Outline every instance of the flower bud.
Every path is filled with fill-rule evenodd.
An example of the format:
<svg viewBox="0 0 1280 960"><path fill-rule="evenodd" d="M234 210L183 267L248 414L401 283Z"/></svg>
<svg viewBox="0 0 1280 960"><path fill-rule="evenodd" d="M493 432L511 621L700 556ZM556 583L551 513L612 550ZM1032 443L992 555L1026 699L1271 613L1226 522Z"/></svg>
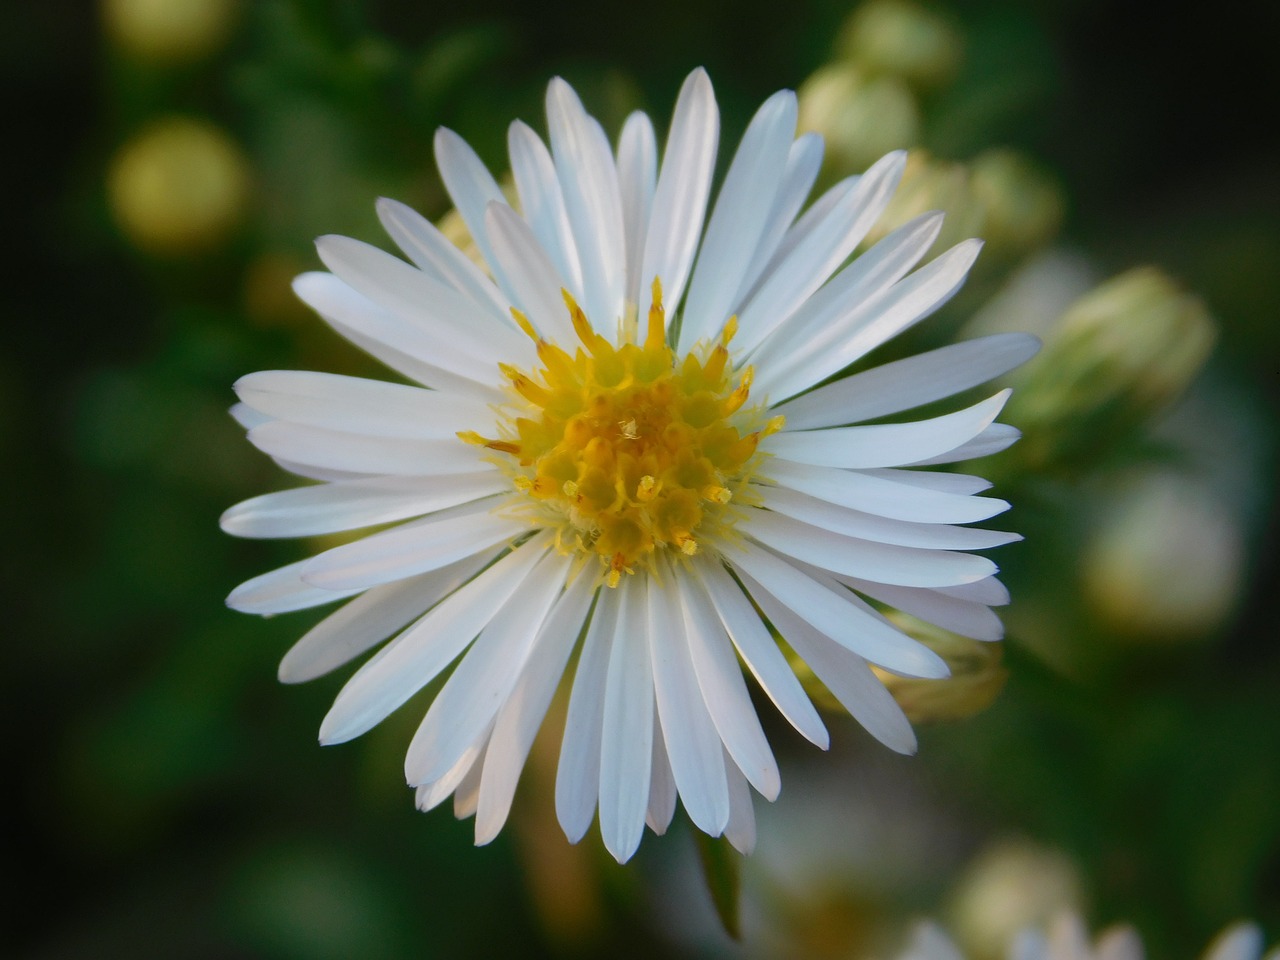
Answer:
<svg viewBox="0 0 1280 960"><path fill-rule="evenodd" d="M909 155L900 184L882 215L862 242L861 248L866 250L897 228L922 214L932 211L941 211L946 214L939 236L934 245L935 250L946 249L962 240L979 235L982 212L971 191L969 170L962 164L940 160L923 150L912 150Z"/></svg>
<svg viewBox="0 0 1280 960"><path fill-rule="evenodd" d="M130 54L143 60L161 63L184 63L198 60L218 50L229 37L237 19L239 0L104 0L102 10L105 27L115 43Z"/></svg>
<svg viewBox="0 0 1280 960"><path fill-rule="evenodd" d="M1001 149L984 152L970 163L970 192L980 211L981 223L978 233L986 242L986 256L1006 261L1021 257L1044 246L1055 238L1061 226L1065 207L1065 197L1059 183L1025 156L1013 150Z"/></svg>
<svg viewBox="0 0 1280 960"><path fill-rule="evenodd" d="M943 17L908 0L873 0L859 7L846 23L839 42L840 53L870 72L895 76L922 90L940 87L953 78L963 60L963 39L955 25Z"/></svg>
<svg viewBox="0 0 1280 960"><path fill-rule="evenodd" d="M1014 398L1007 409L1008 419L1025 432L1017 451L1022 463L1034 469L1061 464L1078 465L1107 453L1180 395L1206 361L1216 337L1216 327L1204 304L1155 268L1144 266L1114 277L1073 303L1045 336L1045 348L1016 374Z"/></svg>
<svg viewBox="0 0 1280 960"><path fill-rule="evenodd" d="M905 615L893 613L891 619L913 637L942 657L951 669L950 677L942 679L918 679L902 677L873 667L877 675L913 723L920 723L962 719L980 713L991 705L1005 685L1008 673L1002 664L1002 644L971 639L937 628Z"/></svg>
<svg viewBox="0 0 1280 960"><path fill-rule="evenodd" d="M853 65L833 64L819 69L802 84L798 92L800 130L820 132L826 142L826 169L835 178L861 172L886 153L899 148L913 146L919 139L921 118L912 92L899 80L888 76L872 78Z"/></svg>
<svg viewBox="0 0 1280 960"><path fill-rule="evenodd" d="M240 222L248 199L250 179L248 164L239 149L222 130L206 121L172 116L159 121L124 145L113 159L107 178L108 199L118 226L135 245L155 254L170 255L198 252L219 245Z"/></svg>

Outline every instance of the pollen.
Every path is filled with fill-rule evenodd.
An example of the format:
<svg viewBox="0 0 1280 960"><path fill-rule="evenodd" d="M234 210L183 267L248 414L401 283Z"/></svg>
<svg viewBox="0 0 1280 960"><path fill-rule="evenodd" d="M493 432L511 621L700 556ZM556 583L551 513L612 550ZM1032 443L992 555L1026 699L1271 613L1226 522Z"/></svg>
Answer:
<svg viewBox="0 0 1280 960"><path fill-rule="evenodd" d="M625 323L617 346L598 334L574 299L565 291L564 297L579 343L566 348L542 339L522 315L516 321L536 342L540 367L529 372L501 365L513 402L502 410L496 439L460 433L464 441L493 450L538 526L555 528L560 548L594 559L604 583L613 587L638 569L654 571L660 551L674 558L691 557L707 539L724 534L734 523L736 506L762 456L756 449L761 438L782 428L781 418L766 419L747 403L752 381L752 369L734 370L728 347L738 326L731 317L716 340L679 357L668 344L660 283L655 279L651 306L643 332L637 322Z"/></svg>

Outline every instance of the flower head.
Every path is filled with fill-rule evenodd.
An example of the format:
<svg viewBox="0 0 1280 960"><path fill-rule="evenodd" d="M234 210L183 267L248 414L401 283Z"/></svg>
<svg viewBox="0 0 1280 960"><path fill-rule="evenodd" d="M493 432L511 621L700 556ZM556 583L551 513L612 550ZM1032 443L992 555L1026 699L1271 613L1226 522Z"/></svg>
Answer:
<svg viewBox="0 0 1280 960"><path fill-rule="evenodd" d="M998 640L1001 625L989 608L1007 601L991 560L970 553L1017 539L1016 535L968 527L1007 508L980 479L930 468L1005 448L1017 432L995 423L1005 392L954 413L895 424L854 425L916 408L999 376L1035 352L1034 338L1008 334L970 341L826 382L943 303L960 287L980 245L967 240L913 272L939 232L941 214L921 215L845 266L890 199L905 159L894 153L802 208L819 170L821 139L796 135L796 96L780 91L756 112L707 216L719 130L711 83L700 69L683 84L660 163L650 118L633 113L614 148L565 82L553 80L546 95L550 147L524 123L509 129L518 211L466 143L445 129L435 138L439 170L485 264L479 268L425 219L392 200L378 203L381 221L410 262L345 237L321 237L318 253L331 272L299 276L295 291L333 327L420 387L291 370L253 374L239 381L236 413L253 443L289 470L321 483L245 501L225 514L223 528L240 536L298 536L397 524L245 583L228 598L234 608L267 615L352 598L299 640L280 665L284 681L308 680L387 642L346 683L321 727L322 742L341 742L365 732L454 665L407 750L406 774L424 810L452 795L458 815L476 815L477 842L492 840L504 823L532 739L571 661L574 665L556 788L557 815L571 841L584 836L598 808L603 842L620 861L634 853L645 827L665 831L679 796L694 824L747 850L755 840L750 787L772 800L781 788L777 767L749 698L740 660L785 717L822 748L829 737L768 624L864 726L895 751L914 751L913 731L871 666L906 677L945 677L947 664L880 613L886 605L975 639Z"/></svg>

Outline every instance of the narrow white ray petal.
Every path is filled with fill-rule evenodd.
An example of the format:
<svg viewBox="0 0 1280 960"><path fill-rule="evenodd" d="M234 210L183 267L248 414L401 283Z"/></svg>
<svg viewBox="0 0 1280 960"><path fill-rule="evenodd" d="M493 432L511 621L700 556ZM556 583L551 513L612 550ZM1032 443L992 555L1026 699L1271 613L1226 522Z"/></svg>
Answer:
<svg viewBox="0 0 1280 960"><path fill-rule="evenodd" d="M874 469L858 471L864 475L937 492L966 496L990 489L993 485L990 481L978 476L946 472L921 470L911 467Z"/></svg>
<svg viewBox="0 0 1280 960"><path fill-rule="evenodd" d="M882 158L836 204L831 211L788 251L740 313L741 342L735 344L740 352L750 352L773 328L788 317L820 287L849 255L882 214L900 178L905 162L905 153L897 152Z"/></svg>
<svg viewBox="0 0 1280 960"><path fill-rule="evenodd" d="M1262 931L1256 924L1241 922L1233 925L1221 933L1208 947L1203 960L1255 960L1261 953L1264 947Z"/></svg>
<svg viewBox="0 0 1280 960"><path fill-rule="evenodd" d="M232 535L253 538L297 537L336 532L407 519L491 495L509 488L509 481L497 470L428 477L384 477L346 481L293 489L259 496L236 505L224 512L220 521L223 530Z"/></svg>
<svg viewBox="0 0 1280 960"><path fill-rule="evenodd" d="M525 221L506 204L491 203L486 212L485 222L495 259L492 266L505 278L505 287L511 291L516 307L520 309L544 338L559 343L573 343L574 331L562 293L566 282Z"/></svg>
<svg viewBox="0 0 1280 960"><path fill-rule="evenodd" d="M449 770L480 731L491 728L497 713L517 681L531 647L562 588L569 568L569 559L552 551L543 557L479 635L437 695L411 741L405 760L405 778L410 785L433 782Z"/></svg>
<svg viewBox="0 0 1280 960"><path fill-rule="evenodd" d="M456 438L424 440L376 437L315 427L274 419L250 430L247 435L250 442L266 454L304 465L370 475L415 475L419 476L474 472L485 467L480 448L469 445Z"/></svg>
<svg viewBox="0 0 1280 960"><path fill-rule="evenodd" d="M1016 934L1008 952L1008 960L1050 960L1049 946L1045 937L1040 931L1031 929L1023 929Z"/></svg>
<svg viewBox="0 0 1280 960"><path fill-rule="evenodd" d="M607 140L599 126L585 111L576 93L559 77L548 86L546 105L552 153L582 267L584 308L597 330L610 331L623 312L625 255L622 205L616 166Z"/></svg>
<svg viewBox="0 0 1280 960"><path fill-rule="evenodd" d="M770 511L754 510L744 525L744 532L777 551L829 571L890 584L915 587L949 586L981 580L997 572L994 563L985 557L968 553L909 547L852 538Z"/></svg>
<svg viewBox="0 0 1280 960"><path fill-rule="evenodd" d="M786 363L768 367L762 374L757 390L776 402L788 398L824 380L935 311L948 301L962 285L982 246L981 241L967 239L906 277L876 297L854 304L844 316L828 326L823 337L814 341L803 355L797 354Z"/></svg>
<svg viewBox="0 0 1280 960"><path fill-rule="evenodd" d="M596 808L598 795L606 676L614 645L619 613L620 590L603 589L598 592L596 604L577 665L568 708L557 773L555 801L558 820L570 843L579 843L590 826Z"/></svg>
<svg viewBox="0 0 1280 960"><path fill-rule="evenodd" d="M660 585L655 577L648 577L647 616L655 699L666 751L681 800L693 823L704 832L714 836L720 835L728 821L729 801L720 738L703 698L690 653L677 585L671 581L674 572L666 565L660 565L659 574L666 583Z"/></svg>
<svg viewBox="0 0 1280 960"><path fill-rule="evenodd" d="M775 457L767 464L768 478L780 485L832 503L890 518L918 522L958 524L984 520L1008 509L1009 504L1002 500L935 491L904 482L886 479L863 471L846 471L791 462Z"/></svg>
<svg viewBox="0 0 1280 960"><path fill-rule="evenodd" d="M800 135L791 146L778 190L756 246L737 292L732 301L735 313L758 287L783 238L787 233L813 187L821 167L824 145L821 135L811 132Z"/></svg>
<svg viewBox="0 0 1280 960"><path fill-rule="evenodd" d="M833 212L842 202L846 201L860 180L860 176L848 176L828 188L813 201L793 223L789 223L777 241L767 262L761 264L758 274L748 274L752 279L751 287L743 291L739 298L739 311L754 298L788 258L797 245L810 236L818 228L828 221Z"/></svg>
<svg viewBox="0 0 1280 960"><path fill-rule="evenodd" d="M482 763L486 747L487 734L470 747L454 767L444 776L435 782L418 786L415 790L415 803L419 811L427 812L433 809L450 796L463 782L475 766Z"/></svg>
<svg viewBox="0 0 1280 960"><path fill-rule="evenodd" d="M681 349L689 349L699 338L713 336L733 312L735 297L743 281L777 195L795 133L797 110L795 93L782 90L764 102L751 121L729 167L707 227L682 314Z"/></svg>
<svg viewBox="0 0 1280 960"><path fill-rule="evenodd" d="M962 410L924 420L895 424L862 425L807 431L784 431L765 438L760 447L766 452L792 461L846 469L864 469L916 463L949 453L976 437L991 424L1001 411L1012 391L1006 389L989 398Z"/></svg>
<svg viewBox="0 0 1280 960"><path fill-rule="evenodd" d="M847 590L830 580L821 581L766 550L751 544L738 544L725 541L719 544L719 549L741 575L750 579L752 595L758 603L762 603L761 591L773 597L818 631L860 656L896 673L911 677L938 678L950 675L946 663L935 653L861 608Z"/></svg>
<svg viewBox="0 0 1280 960"><path fill-rule="evenodd" d="M1009 447L1019 439L1021 435L1018 429L1007 424L992 423L971 440L946 453L914 461L911 465L920 466L958 462L979 458L1001 452Z"/></svg>
<svg viewBox="0 0 1280 960"><path fill-rule="evenodd" d="M866 659L839 643L766 589L753 589L760 585L749 581L752 594L784 639L845 708L867 731L891 749L899 753L912 754L916 749L916 737L903 711L872 671Z"/></svg>
<svg viewBox="0 0 1280 960"><path fill-rule="evenodd" d="M829 328L849 312L850 305L874 299L902 278L929 250L941 229L943 214L935 212L922 215L903 225L844 267L765 337L754 354L762 364L787 365L812 353L814 342L826 342Z"/></svg>
<svg viewBox="0 0 1280 960"><path fill-rule="evenodd" d="M544 623L517 683L496 717L483 770L476 824L476 844L482 845L492 841L505 824L524 764L576 643L583 630L595 589L594 578L581 573L569 585Z"/></svg>
<svg viewBox="0 0 1280 960"><path fill-rule="evenodd" d="M682 576L678 582L680 602L692 665L708 712L731 760L730 766L744 773L756 789L769 800L775 799L780 789L780 773L752 703L730 640L711 600L700 583Z"/></svg>
<svg viewBox="0 0 1280 960"><path fill-rule="evenodd" d="M253 578L237 586L226 599L227 606L235 610L264 616L310 608L350 597L360 590L331 590L318 588L302 580L301 574L309 559L293 563Z"/></svg>
<svg viewBox="0 0 1280 960"><path fill-rule="evenodd" d="M824 751L829 745L829 736L818 714L786 659L742 591L717 560L702 560L691 565L694 576L705 589L742 660L779 711L795 729Z"/></svg>
<svg viewBox="0 0 1280 960"><path fill-rule="evenodd" d="M486 262L493 263L493 258L483 226L484 211L490 202L505 202L501 188L475 152L465 140L453 131L443 127L436 130L434 141L434 149L438 172L457 210Z"/></svg>
<svg viewBox="0 0 1280 960"><path fill-rule="evenodd" d="M711 83L704 69L698 67L687 77L678 96L655 190L640 271L639 318L647 317L651 299L650 285L654 277L660 278L670 319L681 300L701 235L719 140L719 114Z"/></svg>
<svg viewBox="0 0 1280 960"><path fill-rule="evenodd" d="M1145 952L1141 938L1133 927L1126 925L1109 929L1099 936L1093 955L1093 960L1144 960ZM1256 960L1256 952L1245 956L1249 960Z"/></svg>
<svg viewBox="0 0 1280 960"><path fill-rule="evenodd" d="M542 140L525 122L514 121L508 130L508 144L514 178L520 198L522 211L540 244L550 257L575 298L582 298L582 268L552 156Z"/></svg>
<svg viewBox="0 0 1280 960"><path fill-rule="evenodd" d="M232 404L228 411L235 421L247 430L266 422L272 418L242 402Z"/></svg>
<svg viewBox="0 0 1280 960"><path fill-rule="evenodd" d="M754 849L756 841L756 824L753 807L753 800L747 779L726 753L725 759L730 797L730 816L724 834L734 848L744 855L749 855Z"/></svg>
<svg viewBox="0 0 1280 960"><path fill-rule="evenodd" d="M890 585L872 580L844 576L836 578L865 595L927 622L965 637L983 641L997 641L1003 639L1003 626L998 616L986 605L946 595L937 590Z"/></svg>
<svg viewBox="0 0 1280 960"><path fill-rule="evenodd" d="M617 163L623 210L627 262L626 277L626 301L630 304L638 304L642 285L641 264L651 213L657 174L657 156L655 134L649 117L641 111L636 111L628 116L621 133L617 150Z"/></svg>
<svg viewBox="0 0 1280 960"><path fill-rule="evenodd" d="M878 516L829 503L784 487L757 486L755 492L763 507L843 536L909 547L950 550L978 550L991 548L1023 539L1019 534L935 523L914 523Z"/></svg>
<svg viewBox="0 0 1280 960"><path fill-rule="evenodd" d="M1001 606L1006 605L1012 600L1006 587L996 577L991 577L974 583L942 588L938 588L938 592L948 596L989 606Z"/></svg>
<svg viewBox="0 0 1280 960"><path fill-rule="evenodd" d="M279 666L278 677L283 683L301 683L321 676L364 653L407 625L441 600L459 588L493 560L500 548L490 548L433 572L371 589L361 594L327 617L300 638L285 655Z"/></svg>
<svg viewBox="0 0 1280 960"><path fill-rule="evenodd" d="M357 292L335 275L313 271L295 278L293 285L294 292L340 334L391 368L423 384L486 402L504 402L505 396L497 387L499 376L496 366L480 381L442 367L448 360L436 350L436 343Z"/></svg>
<svg viewBox="0 0 1280 960"><path fill-rule="evenodd" d="M233 388L244 403L270 417L318 427L382 437L425 438L453 438L459 430L472 429L494 418L487 405L465 398L418 387L342 375L306 371L278 370L253 373L239 379Z"/></svg>
<svg viewBox="0 0 1280 960"><path fill-rule="evenodd" d="M620 862L627 862L637 849L644 827L651 772L654 700L646 590L647 575L625 577L617 589L621 594L615 635L605 679L600 764L599 805L600 832L606 848Z"/></svg>
<svg viewBox="0 0 1280 960"><path fill-rule="evenodd" d="M489 498L401 525L328 550L311 559L303 575L308 582L326 589L367 588L443 567L488 546L510 541L528 530L527 521L494 515L489 511L501 501Z"/></svg>
<svg viewBox="0 0 1280 960"><path fill-rule="evenodd" d="M369 479L370 475L356 471L347 471L322 468L309 464L303 464L280 457L270 457L274 462L284 470L303 478L326 482L344 482L352 480Z"/></svg>
<svg viewBox="0 0 1280 960"><path fill-rule="evenodd" d="M665 747L658 717L655 714L649 800L646 810L646 823L655 834L664 835L674 816L677 798L677 788Z"/></svg>
<svg viewBox="0 0 1280 960"><path fill-rule="evenodd" d="M1092 953L1086 928L1082 920L1078 915L1065 913L1058 915L1050 925L1048 935L1049 957L1090 957Z"/></svg>
<svg viewBox="0 0 1280 960"><path fill-rule="evenodd" d="M431 222L403 203L386 198L380 198L377 203L378 216L388 234L408 257L421 269L471 299L498 329L511 329L511 322L506 299L487 275Z"/></svg>
<svg viewBox="0 0 1280 960"><path fill-rule="evenodd" d="M1027 334L1009 333L994 335L954 344L892 362L855 374L819 388L775 407L772 412L785 415L788 430L805 430L854 423L900 412L959 393L1002 375L1022 364L1039 349L1039 339Z"/></svg>
<svg viewBox="0 0 1280 960"><path fill-rule="evenodd" d="M471 759L466 773L455 789L453 795L453 815L460 820L473 816L476 812L482 772L488 750L488 736L483 741L484 745L477 756L471 758L469 752L464 751L462 759Z"/></svg>
<svg viewBox="0 0 1280 960"><path fill-rule="evenodd" d="M424 358L484 383L491 377L495 354L518 361L528 359L533 353L527 337L515 329L494 323L491 316L467 297L381 249L351 238L329 235L316 240L317 251L325 265L352 288L401 320L408 331L433 352Z"/></svg>
<svg viewBox="0 0 1280 960"><path fill-rule="evenodd" d="M439 603L420 620L379 651L352 676L339 693L320 728L320 741L327 744L348 741L372 728L442 671L476 636L514 592L548 547L550 536L542 533L519 547Z"/></svg>
<svg viewBox="0 0 1280 960"><path fill-rule="evenodd" d="M934 924L927 922L920 922L913 930L906 952L900 956L897 960L964 960L963 956L939 928Z"/></svg>

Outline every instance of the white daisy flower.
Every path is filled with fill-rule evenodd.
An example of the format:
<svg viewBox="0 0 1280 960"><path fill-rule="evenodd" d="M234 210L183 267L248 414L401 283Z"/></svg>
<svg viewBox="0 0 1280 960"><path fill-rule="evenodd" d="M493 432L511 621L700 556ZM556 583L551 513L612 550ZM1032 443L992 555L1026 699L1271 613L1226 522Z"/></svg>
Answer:
<svg viewBox="0 0 1280 960"><path fill-rule="evenodd" d="M1065 914L1056 918L1045 931L1030 929L1022 930L1008 947L1007 960L1145 960L1145 951L1141 938L1131 926L1121 925L1110 928L1092 942L1080 917L1074 914ZM1202 960L1260 960L1264 947L1263 933L1257 925L1247 922L1238 922L1224 929L1205 950ZM897 960L964 960L963 954L935 924L924 922L915 927L910 944ZM1262 960L1280 960L1280 946L1266 955Z"/></svg>
<svg viewBox="0 0 1280 960"><path fill-rule="evenodd" d="M556 789L557 815L571 842L583 837L597 810L604 843L620 862L635 852L646 824L663 833L679 796L695 825L746 850L755 842L750 788L774 800L780 773L750 701L741 661L786 719L823 749L829 736L760 612L871 734L901 753L915 750L913 730L870 666L911 677L945 677L945 663L882 616L881 603L974 638L999 640L1002 626L989 608L1008 601L991 560L973 553L1019 537L966 526L1007 509L981 479L932 468L1008 447L1017 432L996 422L1006 391L956 413L892 424L852 425L913 409L999 376L1035 352L1034 337L1006 334L946 347L828 383L829 379L946 302L962 283L980 245L968 240L913 271L938 234L942 214L921 215L848 264L851 253L884 210L904 166L899 152L831 188L800 213L820 167L821 138L796 135L796 95L779 91L753 117L707 217L720 130L709 77L697 69L683 85L660 162L650 118L633 113L614 148L564 80L553 80L546 95L550 146L520 121L508 131L517 208L461 137L440 129L435 142L439 172L488 269L477 267L424 218L393 200L378 203L379 218L410 263L356 240L328 235L316 244L328 272L300 275L295 291L340 333L421 387L298 371L260 372L238 381L235 413L258 448L316 485L254 498L226 512L223 529L247 537L305 536L398 523L241 585L228 599L234 609L267 615L353 598L310 631L285 655L279 674L286 683L312 679L387 641L344 686L320 729L323 744L360 736L453 666L407 750L406 774L424 810L452 795L458 816L476 815L476 842L489 842L503 826L531 742L570 662L575 663Z"/></svg>

